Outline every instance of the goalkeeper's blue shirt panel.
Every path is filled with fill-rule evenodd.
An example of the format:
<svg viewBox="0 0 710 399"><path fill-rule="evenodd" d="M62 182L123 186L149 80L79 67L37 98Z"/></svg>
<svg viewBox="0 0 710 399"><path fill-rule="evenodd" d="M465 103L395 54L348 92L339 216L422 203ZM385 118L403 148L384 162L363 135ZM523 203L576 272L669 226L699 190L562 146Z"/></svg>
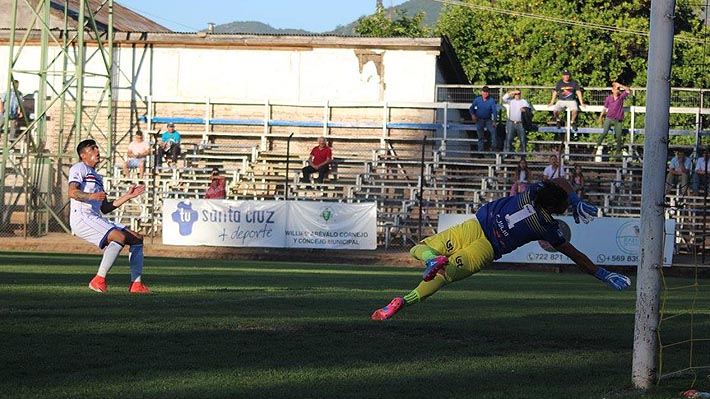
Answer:
<svg viewBox="0 0 710 399"><path fill-rule="evenodd" d="M502 255L506 254L531 241L543 240L547 241L553 246L560 245L566 241L560 229L557 221L545 209L534 209L533 202L539 189L543 187L545 183L537 183L529 186L527 191L516 195L496 200L482 206L476 213L476 217L480 223L485 235L492 245L495 255L495 259L499 259Z"/></svg>

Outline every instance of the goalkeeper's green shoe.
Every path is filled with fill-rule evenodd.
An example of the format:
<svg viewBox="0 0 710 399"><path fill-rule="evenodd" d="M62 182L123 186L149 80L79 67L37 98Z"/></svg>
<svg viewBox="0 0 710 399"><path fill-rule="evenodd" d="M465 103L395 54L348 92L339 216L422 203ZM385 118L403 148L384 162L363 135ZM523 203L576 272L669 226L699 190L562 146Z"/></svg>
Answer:
<svg viewBox="0 0 710 399"><path fill-rule="evenodd" d="M396 314L405 304L405 300L400 297L396 297L386 306L382 308L377 310L372 314L371 319L374 320L385 320L390 318Z"/></svg>

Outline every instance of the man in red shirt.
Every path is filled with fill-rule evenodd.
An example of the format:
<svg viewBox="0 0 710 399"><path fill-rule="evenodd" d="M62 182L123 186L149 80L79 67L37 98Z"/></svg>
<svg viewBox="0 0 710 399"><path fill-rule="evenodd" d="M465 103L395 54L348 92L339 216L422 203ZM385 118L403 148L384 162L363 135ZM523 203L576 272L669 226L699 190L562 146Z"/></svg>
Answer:
<svg viewBox="0 0 710 399"><path fill-rule="evenodd" d="M310 175L315 172L318 172L318 176L316 179L316 183L322 183L329 171L329 165L332 160L332 154L331 150L327 145L325 137L318 137L318 145L311 150L307 165L302 170L303 175L302 182L310 182Z"/></svg>

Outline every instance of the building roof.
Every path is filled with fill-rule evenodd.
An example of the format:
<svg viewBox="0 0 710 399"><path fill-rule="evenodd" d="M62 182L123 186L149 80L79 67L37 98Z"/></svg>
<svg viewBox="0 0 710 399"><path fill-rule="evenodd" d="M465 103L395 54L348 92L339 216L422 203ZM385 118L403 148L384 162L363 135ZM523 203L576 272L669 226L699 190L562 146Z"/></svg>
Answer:
<svg viewBox="0 0 710 399"><path fill-rule="evenodd" d="M113 6L113 27L115 31L132 32L171 32L171 30L153 21L138 14L114 1ZM77 29L79 12L80 0L50 0L50 16L49 27L53 29L63 29L65 9L68 16L67 29ZM21 1L17 0L17 14L14 27L22 29L34 28L36 29L40 27L36 20L34 11L42 0L31 0ZM109 23L108 2L103 0L85 0L86 8L85 15L94 14L94 19L99 30L106 31ZM0 29L10 29L13 22L11 12L3 12L0 16ZM13 0L0 0L0 9L7 11L13 10Z"/></svg>
<svg viewBox="0 0 710 399"><path fill-rule="evenodd" d="M159 47L256 49L271 50L327 48L352 48L382 50L432 51L438 54L437 62L448 84L465 84L469 83L453 48L446 37L378 37L315 35L278 35L193 32L185 33L174 32L155 22L138 14L114 1L113 6L114 44L148 44ZM17 41L27 33L27 43L39 43L41 38L40 26L35 20L34 11L28 7L27 2L36 5L42 0L17 1L18 11L15 25ZM69 18L68 27L69 31L77 29L80 0L50 0L50 28L63 30L65 10ZM99 31L106 32L109 22L108 3L104 0L84 0L93 15ZM0 44L9 42L12 17L4 13L0 18ZM13 0L0 0L0 9L11 10ZM90 11L85 10L85 16Z"/></svg>

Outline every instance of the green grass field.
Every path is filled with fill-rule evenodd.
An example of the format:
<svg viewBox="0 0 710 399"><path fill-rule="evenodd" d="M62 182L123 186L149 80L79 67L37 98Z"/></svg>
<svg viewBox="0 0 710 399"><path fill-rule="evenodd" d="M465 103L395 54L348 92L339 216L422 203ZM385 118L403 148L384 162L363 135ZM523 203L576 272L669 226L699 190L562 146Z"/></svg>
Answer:
<svg viewBox="0 0 710 399"><path fill-rule="evenodd" d="M122 255L109 276L109 294L96 294L85 287L97 268L99 257L0 252L0 368L0 398L407 398L673 398L692 381L686 376L670 379L645 395L631 389L631 368L635 299L635 291L615 292L585 273L486 271L446 288L426 302L404 310L395 319L378 323L368 319L373 311L415 286L422 270L396 267L155 258L146 258L145 281L156 295L128 296L128 262ZM696 381L696 389L710 390L708 378ZM710 310L707 296L699 306ZM710 330L707 317L702 328Z"/></svg>

